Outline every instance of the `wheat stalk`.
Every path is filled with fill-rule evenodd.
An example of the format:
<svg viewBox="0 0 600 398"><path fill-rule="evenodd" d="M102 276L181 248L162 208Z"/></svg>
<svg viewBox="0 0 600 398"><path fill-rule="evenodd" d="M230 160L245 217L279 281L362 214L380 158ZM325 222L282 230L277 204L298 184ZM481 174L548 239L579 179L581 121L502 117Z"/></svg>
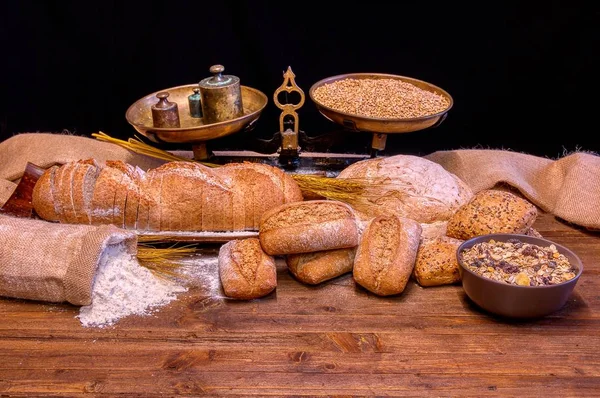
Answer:
<svg viewBox="0 0 600 398"><path fill-rule="evenodd" d="M154 245L164 243L159 240L151 241L147 241L142 243L138 243L137 259L141 265L148 269L157 276L168 279L179 279L185 277L177 271L181 265L181 260L195 253L197 249L191 246L185 246L179 247L173 246L165 248L157 247Z"/></svg>

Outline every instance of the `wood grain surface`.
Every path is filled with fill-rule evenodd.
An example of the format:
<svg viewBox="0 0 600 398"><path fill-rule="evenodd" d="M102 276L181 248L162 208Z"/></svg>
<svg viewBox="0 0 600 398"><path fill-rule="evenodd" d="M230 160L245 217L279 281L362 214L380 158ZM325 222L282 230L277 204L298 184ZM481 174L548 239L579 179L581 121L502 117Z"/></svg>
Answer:
<svg viewBox="0 0 600 398"><path fill-rule="evenodd" d="M21 396L77 396L91 393L96 396L360 396L468 396L571 397L600 396L600 235L567 225L548 215L541 215L534 226L547 238L571 248L583 261L585 270L568 303L559 312L538 320L508 321L484 313L470 302L459 285L423 288L411 281L404 292L396 297L379 298L356 285L349 274L317 286L303 285L294 279L279 260L277 291L265 298L246 302L223 299L198 286L152 316L124 318L114 327L102 329L84 328L75 317L78 307L0 298L0 397Z"/></svg>

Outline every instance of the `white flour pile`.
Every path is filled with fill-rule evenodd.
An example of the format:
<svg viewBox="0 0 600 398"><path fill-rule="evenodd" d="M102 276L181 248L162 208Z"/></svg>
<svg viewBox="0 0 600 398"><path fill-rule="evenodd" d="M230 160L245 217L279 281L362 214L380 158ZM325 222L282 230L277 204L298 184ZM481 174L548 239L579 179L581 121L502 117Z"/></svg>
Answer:
<svg viewBox="0 0 600 398"><path fill-rule="evenodd" d="M187 289L172 282L155 276L146 268L139 264L136 257L126 253L122 246L116 245L108 248L101 259L92 290L92 305L81 307L78 317L83 327L104 327L113 325L121 318L131 315L149 315L155 310L176 299L176 294L187 291Z"/></svg>
<svg viewBox="0 0 600 398"><path fill-rule="evenodd" d="M179 271L180 275L183 276L190 286L198 290L198 294L215 299L227 298L223 294L218 268L218 255L202 255L198 254L181 260Z"/></svg>

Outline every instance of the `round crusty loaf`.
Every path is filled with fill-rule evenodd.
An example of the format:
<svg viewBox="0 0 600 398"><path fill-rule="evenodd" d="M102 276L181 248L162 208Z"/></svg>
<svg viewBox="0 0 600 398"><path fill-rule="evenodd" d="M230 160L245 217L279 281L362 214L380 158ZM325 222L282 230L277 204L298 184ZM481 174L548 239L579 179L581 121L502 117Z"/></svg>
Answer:
<svg viewBox="0 0 600 398"><path fill-rule="evenodd" d="M526 200L506 191L489 189L478 192L468 203L463 206L449 219L446 234L453 238L465 240L481 235L497 233L508 233L525 234L536 220L537 214L537 208Z"/></svg>
<svg viewBox="0 0 600 398"><path fill-rule="evenodd" d="M369 291L381 296L395 295L403 292L412 273L419 244L422 229L419 223L410 219L390 215L388 216L378 216L371 221L362 235L357 251L354 263L353 274L354 280Z"/></svg>
<svg viewBox="0 0 600 398"><path fill-rule="evenodd" d="M264 253L257 238L250 238L241 240L232 240L221 246L218 258L219 274L225 295L232 298L245 299L253 299L262 297L272 292L276 287L277 282L276 275L276 267L274 258Z"/></svg>
<svg viewBox="0 0 600 398"><path fill-rule="evenodd" d="M456 256L457 249L463 241L445 236L441 236L434 239L428 239L422 240L418 250L414 268L413 275L420 286L434 286L452 284L460 281L459 268Z"/></svg>
<svg viewBox="0 0 600 398"><path fill-rule="evenodd" d="M391 214L412 219L420 223L432 223L438 221L446 221L455 211L472 197L472 191L464 182L438 164L418 156L406 155L397 155L393 156L364 160L350 165L339 174L338 178L350 178L371 179L379 182L370 190L377 195L361 202L360 211L368 217L374 217L380 215Z"/></svg>
<svg viewBox="0 0 600 398"><path fill-rule="evenodd" d="M351 207L342 202L330 200L316 200L310 201L297 202L281 205L266 212L262 217L259 230L259 238L264 251L271 255L282 255L304 253L353 247L357 246L359 237L354 213Z"/></svg>
<svg viewBox="0 0 600 398"><path fill-rule="evenodd" d="M340 249L310 253L300 254L294 254L286 256L286 262L291 273L300 281L309 284L318 284L337 277L352 271L356 248L350 248L346 249Z"/></svg>

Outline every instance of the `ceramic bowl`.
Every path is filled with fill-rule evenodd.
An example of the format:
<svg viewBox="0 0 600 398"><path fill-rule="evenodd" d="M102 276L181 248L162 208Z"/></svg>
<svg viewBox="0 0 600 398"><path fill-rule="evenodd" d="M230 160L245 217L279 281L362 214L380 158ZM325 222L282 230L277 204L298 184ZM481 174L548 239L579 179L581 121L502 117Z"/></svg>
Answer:
<svg viewBox="0 0 600 398"><path fill-rule="evenodd" d="M537 318L550 314L562 308L567 301L578 281L583 271L583 264L576 254L569 249L559 244L546 239L524 235L510 234L490 234L476 237L462 243L457 250L457 257L462 284L464 291L473 302L486 311L500 316L512 318ZM559 253L563 254L577 270L576 276L570 280L559 284L540 286L522 286L496 281L473 272L463 263L462 252L478 243L491 241L491 239L504 242L510 239L517 239L522 242L545 247L554 245Z"/></svg>

